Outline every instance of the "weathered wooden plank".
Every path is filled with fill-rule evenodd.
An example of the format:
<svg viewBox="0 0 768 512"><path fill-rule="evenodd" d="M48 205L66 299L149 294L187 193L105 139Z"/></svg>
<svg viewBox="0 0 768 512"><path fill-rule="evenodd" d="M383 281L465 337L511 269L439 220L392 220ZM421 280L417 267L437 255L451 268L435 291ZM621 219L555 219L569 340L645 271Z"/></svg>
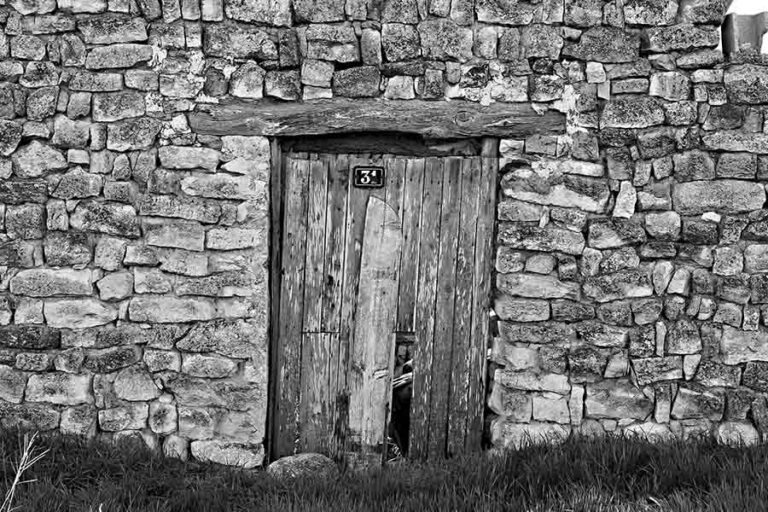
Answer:
<svg viewBox="0 0 768 512"><path fill-rule="evenodd" d="M326 217L326 223L324 283L322 295L322 304L321 331L328 332L338 332L339 328L342 295L341 297L344 266L344 252L349 175L349 167L348 158L344 155L324 155L323 159L328 162L328 197Z"/></svg>
<svg viewBox="0 0 768 512"><path fill-rule="evenodd" d="M396 317L395 313L398 271L402 238L401 226L397 214L383 201L371 196L367 206L361 261L354 340L351 350L351 361L349 375L350 402L349 411L349 423L350 451L357 453L351 457L356 461L381 464L386 451L387 404L391 386L390 367Z"/></svg>
<svg viewBox="0 0 768 512"><path fill-rule="evenodd" d="M267 421L267 448L268 462L277 458L277 427L276 413L278 390L278 370L282 365L282 352L279 339L280 297L280 269L282 242L281 229L283 222L283 180L286 167L279 142L273 139L270 143L271 160L270 165L271 172L270 179L270 212L271 216L269 244L270 250L270 262L269 283L270 291L269 362Z"/></svg>
<svg viewBox="0 0 768 512"><path fill-rule="evenodd" d="M471 450L481 449L484 410L488 338L489 334L489 320L488 315L490 303L492 247L493 243L494 211L496 203L498 164L498 141L486 138L483 145L482 171L480 185L480 197L475 247L475 266L473 280L474 291L470 354L468 410L466 447Z"/></svg>
<svg viewBox="0 0 768 512"><path fill-rule="evenodd" d="M441 213L441 222L437 276L437 290L435 302L435 324L431 392L429 452L429 458L445 457L448 425L448 407L450 387L455 291L456 265L461 200L461 161L457 158L444 159L444 171Z"/></svg>
<svg viewBox="0 0 768 512"><path fill-rule="evenodd" d="M398 296L398 331L414 331L414 315L417 290L420 235L420 221L425 159L408 159L405 171L405 182L403 186L402 212L403 232L403 246L401 258L400 281Z"/></svg>
<svg viewBox="0 0 768 512"><path fill-rule="evenodd" d="M263 100L259 101L234 100L213 104L199 104L195 112L189 113L189 122L194 133L209 135L241 135L292 136L340 133L383 132L408 132L436 138L460 138L484 136L493 137L522 138L535 134L557 134L565 132L565 115L551 110L539 115L529 104L498 102L488 106L462 101L445 101L357 99L337 99L294 103Z"/></svg>
<svg viewBox="0 0 768 512"><path fill-rule="evenodd" d="M451 380L448 419L447 451L449 456L464 451L468 408L467 403L469 387L470 369L469 355L473 304L473 279L475 264L475 242L478 218L479 182L481 178L482 166L479 158L468 158L461 161L461 178L462 182L460 204L461 216L459 225L458 244L456 263L456 289L453 322L453 353L451 371Z"/></svg>
<svg viewBox="0 0 768 512"><path fill-rule="evenodd" d="M331 450L335 456L341 456L346 451L349 408L349 388L348 381L350 348L353 343L355 318L359 279L360 261L367 203L369 195L367 190L353 187L350 179L348 185L347 210L345 224L344 263L342 285L342 297L339 327L339 346L337 387L339 391L336 397L336 410L334 414L334 435ZM349 156L349 169L351 173L355 157Z"/></svg>
<svg viewBox="0 0 768 512"><path fill-rule="evenodd" d="M282 147L284 151L289 152L301 151L323 153L332 147L338 154L353 154L362 152L375 153L387 153L411 156L479 156L481 147L481 138L461 139L426 139L417 135L406 133L397 133L377 134L365 133L355 134L345 133L327 135L288 137L282 139Z"/></svg>
<svg viewBox="0 0 768 512"><path fill-rule="evenodd" d="M416 341L414 349L414 372L413 395L411 407L410 455L415 458L427 458L430 429L429 416L431 397L434 333L434 319L438 261L438 248L440 233L440 211L442 199L442 168L440 160L433 158L428 158L425 165L421 211L418 274L418 292L415 311L415 323Z"/></svg>
<svg viewBox="0 0 768 512"><path fill-rule="evenodd" d="M278 452L280 456L294 453L299 430L300 373L301 369L301 320L303 316L303 292L307 220L307 191L309 162L301 159L287 159L286 183L283 230L283 243L281 267L280 314L279 336L282 361L279 370L279 382L280 390L276 413Z"/></svg>
<svg viewBox="0 0 768 512"><path fill-rule="evenodd" d="M318 333L314 332L302 334L302 393L300 419L301 417L299 451L306 452L328 453L331 430L330 415L333 399L329 387L330 355L331 345L336 342L337 334L331 333Z"/></svg>
<svg viewBox="0 0 768 512"><path fill-rule="evenodd" d="M321 332L322 300L318 300L322 295L324 280L325 256L326 220L328 197L327 184L328 162L317 159L317 155L311 155L309 170L307 227L306 236L306 253L305 270L303 332Z"/></svg>

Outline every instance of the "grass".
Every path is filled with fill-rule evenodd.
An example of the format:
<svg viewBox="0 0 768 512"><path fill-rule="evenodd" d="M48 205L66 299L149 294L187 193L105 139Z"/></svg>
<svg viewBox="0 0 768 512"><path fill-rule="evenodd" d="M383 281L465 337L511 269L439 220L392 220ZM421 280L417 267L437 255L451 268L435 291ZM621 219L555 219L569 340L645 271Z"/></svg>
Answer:
<svg viewBox="0 0 768 512"><path fill-rule="evenodd" d="M704 440L653 445L632 439L573 439L559 446L535 446L501 456L473 455L430 464L411 462L358 474L346 473L336 482L302 481L294 484L272 480L262 471L244 471L218 466L162 458L132 444L116 446L68 438L46 436L39 439L39 450L50 450L25 472L24 477L28 482L16 487L14 505L18 511L170 512L191 511L342 511L353 510L420 511L492 511L503 510L533 512L556 511L763 511L768 500L768 446L732 448ZM0 497L5 495L17 476L13 465L18 462L20 434L3 430L0 434Z"/></svg>

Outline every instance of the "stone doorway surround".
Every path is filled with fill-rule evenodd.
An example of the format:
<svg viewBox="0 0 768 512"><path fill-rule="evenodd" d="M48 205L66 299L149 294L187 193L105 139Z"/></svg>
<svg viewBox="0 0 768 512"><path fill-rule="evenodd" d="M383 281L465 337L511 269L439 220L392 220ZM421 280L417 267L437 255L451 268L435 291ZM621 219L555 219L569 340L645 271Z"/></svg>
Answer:
<svg viewBox="0 0 768 512"><path fill-rule="evenodd" d="M406 101L367 99L334 99L291 104L261 101L255 102L241 100L224 103L199 105L197 110L189 116L190 127L198 134L207 135L254 137L269 137L271 141L270 168L270 254L273 261L270 265L270 300L274 301L279 292L279 285L275 282L277 253L274 242L279 239L279 220L282 216L280 197L282 184L280 182L281 138L324 135L394 133L426 139L466 139L488 137L504 139L524 139L532 135L564 135L566 128L565 115L551 109L539 114L529 103L498 103L488 106L462 101L435 102L415 100ZM271 308L270 321L270 343L269 398L266 446L271 446L274 437L276 380L276 308Z"/></svg>

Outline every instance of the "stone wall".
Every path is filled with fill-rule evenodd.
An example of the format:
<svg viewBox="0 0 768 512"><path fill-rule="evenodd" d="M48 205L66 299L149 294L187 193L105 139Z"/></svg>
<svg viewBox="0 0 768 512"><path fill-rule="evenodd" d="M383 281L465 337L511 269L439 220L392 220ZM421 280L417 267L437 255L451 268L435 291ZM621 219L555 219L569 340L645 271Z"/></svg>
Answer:
<svg viewBox="0 0 768 512"><path fill-rule="evenodd" d="M615 2L566 1L563 36L552 56L562 59L549 76L531 76L529 96L568 104L569 122L567 137L503 141L502 199L499 204L495 310L501 320L493 348L490 437L495 446L519 445L527 435L561 437L575 431L592 434L627 432L658 439L708 433L728 442L741 438L752 444L768 433L768 223L765 186L768 179L768 125L764 124L768 97L768 68L760 55L743 53L724 63L716 34L726 2L677 2L633 0L618 8ZM536 88L545 83L547 94L542 98Z"/></svg>
<svg viewBox="0 0 768 512"><path fill-rule="evenodd" d="M567 432L572 428L686 433L726 419L725 430L756 435L747 417L765 427L766 333L761 330L761 303L768 303L765 191L760 180L768 175L762 103L768 102L768 69L749 64L725 66L716 48L725 0L573 0L292 0L0 0L0 424L110 438L136 437L173 455L251 466L262 463L267 388L269 147L267 138L195 134L186 116L201 104L231 99L300 101L335 97L520 102L568 113L567 133L501 141L503 172L499 208L496 311L502 319L493 350L490 432L494 445L516 444L521 432Z"/></svg>

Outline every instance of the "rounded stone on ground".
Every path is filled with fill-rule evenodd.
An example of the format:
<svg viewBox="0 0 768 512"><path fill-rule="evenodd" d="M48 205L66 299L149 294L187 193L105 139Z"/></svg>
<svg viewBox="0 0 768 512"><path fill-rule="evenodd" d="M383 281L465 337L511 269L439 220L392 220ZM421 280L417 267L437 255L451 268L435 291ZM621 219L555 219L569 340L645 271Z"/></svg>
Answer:
<svg viewBox="0 0 768 512"><path fill-rule="evenodd" d="M340 472L335 462L326 456L318 453L303 453L300 454L281 458L269 465L267 469L267 474L272 477L277 479L286 480L313 478L331 480L338 478Z"/></svg>

